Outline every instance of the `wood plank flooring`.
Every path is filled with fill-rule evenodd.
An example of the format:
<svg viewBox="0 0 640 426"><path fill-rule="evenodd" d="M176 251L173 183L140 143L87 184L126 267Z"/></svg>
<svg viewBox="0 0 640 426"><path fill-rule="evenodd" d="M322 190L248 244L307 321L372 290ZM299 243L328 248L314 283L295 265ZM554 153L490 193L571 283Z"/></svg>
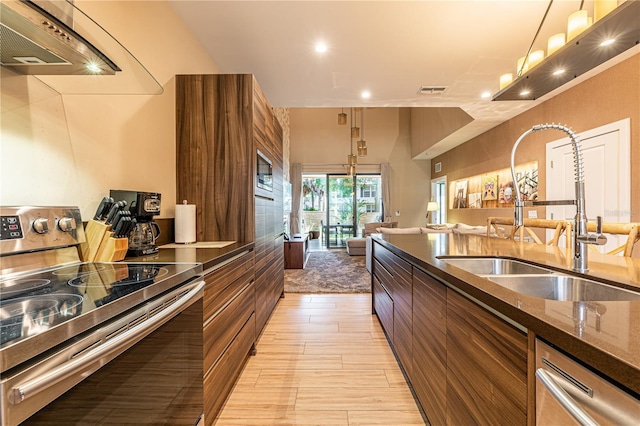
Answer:
<svg viewBox="0 0 640 426"><path fill-rule="evenodd" d="M371 314L371 294L338 294L308 295L288 293L278 304L257 345L258 355L250 357L215 426L228 425L421 425L425 424L376 317Z"/></svg>

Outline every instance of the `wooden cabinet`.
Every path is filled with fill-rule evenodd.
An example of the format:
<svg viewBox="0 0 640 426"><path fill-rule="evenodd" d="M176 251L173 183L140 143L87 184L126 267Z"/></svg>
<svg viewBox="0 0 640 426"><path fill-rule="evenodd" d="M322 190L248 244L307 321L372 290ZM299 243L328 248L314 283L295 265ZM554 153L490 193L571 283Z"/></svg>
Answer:
<svg viewBox="0 0 640 426"><path fill-rule="evenodd" d="M252 75L177 75L176 83L176 202L186 201L196 205L196 241L254 241L255 235L253 189L254 185L255 151L253 143L254 124L253 119L253 88L256 83Z"/></svg>
<svg viewBox="0 0 640 426"><path fill-rule="evenodd" d="M383 327L390 340L393 341L393 302L385 287L380 282L374 274L372 280L373 286L372 290L374 311Z"/></svg>
<svg viewBox="0 0 640 426"><path fill-rule="evenodd" d="M205 425L212 425L216 417L233 386L247 357L250 353L255 342L256 329L255 317L254 256L253 250L240 255L208 272L205 276L205 285L203 299L203 370Z"/></svg>
<svg viewBox="0 0 640 426"><path fill-rule="evenodd" d="M285 269L304 269L309 256L308 249L309 243L308 234L305 234L301 237L293 237L284 243L284 249Z"/></svg>
<svg viewBox="0 0 640 426"><path fill-rule="evenodd" d="M243 242L255 241L255 278L257 335L259 334L284 291L283 196L283 160L282 129L253 75L221 74L217 75L176 75L176 128L177 202L184 200L197 205L196 228L198 241L229 240ZM272 191L256 187L258 149L272 162Z"/></svg>
<svg viewBox="0 0 640 426"><path fill-rule="evenodd" d="M445 286L418 269L414 267L413 274L413 364L411 380L415 393L431 424L436 425L446 425L447 354L447 295Z"/></svg>
<svg viewBox="0 0 640 426"><path fill-rule="evenodd" d="M376 243L373 248L374 258L374 273L378 278L381 285L385 287L393 305L393 324L392 331L386 328L387 333L390 337L394 348L407 374L411 374L412 364L412 334L413 330L412 309L413 298L412 291L412 265L382 246Z"/></svg>
<svg viewBox="0 0 640 426"><path fill-rule="evenodd" d="M372 285L373 307L413 387L418 400L431 424L444 425L479 424L499 424L524 425L527 421L527 336L518 329L406 261L378 243L374 241Z"/></svg>
<svg viewBox="0 0 640 426"><path fill-rule="evenodd" d="M527 424L527 336L519 330L453 290L447 289L447 401L446 420L449 425L474 424L494 425L498 424L523 425Z"/></svg>

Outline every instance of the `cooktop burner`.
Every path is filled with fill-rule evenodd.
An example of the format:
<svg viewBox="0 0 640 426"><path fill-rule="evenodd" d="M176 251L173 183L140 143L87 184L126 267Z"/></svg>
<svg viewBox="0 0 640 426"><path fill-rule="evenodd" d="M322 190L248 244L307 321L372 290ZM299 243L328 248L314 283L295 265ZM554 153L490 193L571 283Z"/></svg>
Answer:
<svg viewBox="0 0 640 426"><path fill-rule="evenodd" d="M21 297L4 301L0 306L0 343L40 333L53 326L81 313L84 298L80 295L60 293L56 294L42 295L30 297Z"/></svg>
<svg viewBox="0 0 640 426"><path fill-rule="evenodd" d="M0 280L0 347L15 343L99 308L166 279L178 275L184 271L193 268L194 264L110 263L79 263L63 266L59 268L39 271L17 277ZM144 300L149 296L145 294Z"/></svg>

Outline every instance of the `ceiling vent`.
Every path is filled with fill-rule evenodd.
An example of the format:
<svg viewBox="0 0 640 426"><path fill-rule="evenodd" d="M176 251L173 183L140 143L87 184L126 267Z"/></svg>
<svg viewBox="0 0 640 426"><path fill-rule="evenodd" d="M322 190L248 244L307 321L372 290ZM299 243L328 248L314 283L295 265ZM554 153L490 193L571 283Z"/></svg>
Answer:
<svg viewBox="0 0 640 426"><path fill-rule="evenodd" d="M417 93L419 94L428 95L434 95L441 94L448 88L445 86L420 86L420 87Z"/></svg>

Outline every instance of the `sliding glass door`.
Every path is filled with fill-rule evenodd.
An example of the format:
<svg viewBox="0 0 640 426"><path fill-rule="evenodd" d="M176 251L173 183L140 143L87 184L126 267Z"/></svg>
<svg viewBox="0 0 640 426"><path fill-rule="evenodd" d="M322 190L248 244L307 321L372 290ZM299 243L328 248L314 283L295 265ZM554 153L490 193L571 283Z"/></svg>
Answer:
<svg viewBox="0 0 640 426"><path fill-rule="evenodd" d="M366 223L383 221L381 186L381 179L380 175L356 175L355 204L357 208L357 221L356 219L357 229L356 236L361 236Z"/></svg>
<svg viewBox="0 0 640 426"><path fill-rule="evenodd" d="M354 235L355 222L354 211L354 181L353 177L342 175L327 175L328 200L327 216L325 232L326 244L327 248L333 248L346 247L346 239Z"/></svg>
<svg viewBox="0 0 640 426"><path fill-rule="evenodd" d="M337 248L346 247L346 239L353 236L361 236L365 223L382 221L381 175L357 175L353 177L347 175L317 174L304 174L303 179L303 224L304 232L309 232L311 238L318 238L323 246L329 248Z"/></svg>

